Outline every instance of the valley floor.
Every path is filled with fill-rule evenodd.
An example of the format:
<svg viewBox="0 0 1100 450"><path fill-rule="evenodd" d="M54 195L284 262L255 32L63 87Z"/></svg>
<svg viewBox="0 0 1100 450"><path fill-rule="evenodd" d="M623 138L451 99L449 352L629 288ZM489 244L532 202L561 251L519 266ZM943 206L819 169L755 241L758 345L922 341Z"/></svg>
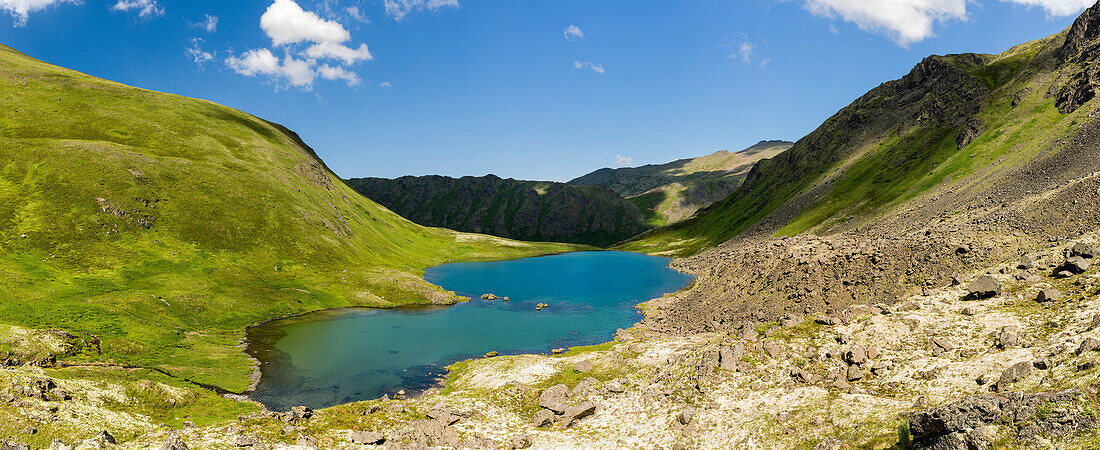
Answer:
<svg viewBox="0 0 1100 450"><path fill-rule="evenodd" d="M220 397L200 387L144 369L96 366L55 367L48 355L69 352L74 337L60 333L9 327L2 331L13 354L38 355L38 363L0 370L0 435L11 441L6 448L22 448L16 441L40 448L111 448L115 441L125 448L217 448L360 448L363 443L380 443L387 448L454 447L523 448L905 448L947 438L999 448L1026 447L1094 448L1100 444L1095 408L1100 342L1100 272L1094 269L1065 279L1052 276L1064 260L1062 244L1029 254L1036 267L1021 270L1016 262L980 269L950 285L932 288L891 305L854 305L827 315L791 316L753 329L680 335L658 332L644 324L619 332L613 343L572 349L563 355L518 355L470 360L453 365L447 386L414 399L370 401L316 411L268 412L253 404ZM988 272L1001 283L1001 294L984 300L965 300L971 280ZM1053 288L1062 296L1048 302L1035 301L1039 291ZM677 299L674 295L642 305L648 310ZM1015 392L1054 392L1030 397ZM1087 242L1100 242L1100 235L1086 236Z"/></svg>

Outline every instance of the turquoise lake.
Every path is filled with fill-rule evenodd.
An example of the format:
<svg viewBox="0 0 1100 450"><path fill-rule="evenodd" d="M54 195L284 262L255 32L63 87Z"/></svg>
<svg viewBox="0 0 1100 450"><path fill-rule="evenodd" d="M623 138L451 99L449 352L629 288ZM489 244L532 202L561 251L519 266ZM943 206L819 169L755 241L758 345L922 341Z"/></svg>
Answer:
<svg viewBox="0 0 1100 450"><path fill-rule="evenodd" d="M394 395L400 389L410 393L437 386L448 364L498 350L501 354L547 353L554 348L601 343L611 340L617 329L630 327L642 318L634 305L684 288L693 278L668 268L669 259L624 252L585 252L505 261L447 264L426 270L425 280L474 300L453 306L389 309L338 309L270 322L248 330L249 353L261 361L262 378L251 398L276 411L300 405L318 408ZM481 295L487 293L510 298L510 302L480 300ZM549 308L536 312L535 304L548 303Z"/></svg>

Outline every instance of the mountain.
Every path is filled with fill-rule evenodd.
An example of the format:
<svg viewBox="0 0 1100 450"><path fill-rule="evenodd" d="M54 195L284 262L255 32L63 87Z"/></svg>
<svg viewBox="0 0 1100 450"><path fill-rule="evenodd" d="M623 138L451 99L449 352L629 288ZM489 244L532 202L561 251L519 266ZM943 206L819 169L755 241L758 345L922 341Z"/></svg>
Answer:
<svg viewBox="0 0 1100 450"><path fill-rule="evenodd" d="M1081 119L1067 118L1072 109L1061 105L1082 100L1064 92L1073 89L1079 67L1064 56L1074 44L1061 45L1062 35L1017 46L999 55L965 54L927 57L903 78L880 85L834 115L784 153L756 165L734 194L704 209L690 219L650 233L623 247L634 250L681 255L693 254L748 232L785 235L851 228L943 184L959 183L978 172L1002 172L1040 154L1046 144L1071 134Z"/></svg>
<svg viewBox="0 0 1100 450"><path fill-rule="evenodd" d="M351 187L365 196L419 224L530 241L552 241L607 246L629 238L649 229L637 208L609 189L601 186L571 186L560 183L513 180L491 176L454 178L440 176L404 177L395 179L363 178L346 180Z"/></svg>
<svg viewBox="0 0 1100 450"><path fill-rule="evenodd" d="M301 138L284 127L211 102L125 86L35 60L8 47L0 46L0 199L0 324L62 329L94 339L98 348L87 359L155 368L183 378L238 392L245 390L252 364L239 348L244 328L254 323L313 310L345 306L392 306L405 303L451 303L457 298L419 277L426 267L457 259L501 258L573 250L575 246L525 243L419 226L359 195L331 172Z"/></svg>
<svg viewBox="0 0 1100 450"><path fill-rule="evenodd" d="M738 187L755 163L763 159L772 158L788 149L793 144L785 140L764 141L738 152L720 151L707 156L677 160L666 164L614 169L604 168L570 181L570 185L585 186L599 185L608 187L623 196L645 213L647 223L652 226L662 226L679 221L694 214L697 210L725 197Z"/></svg>
<svg viewBox="0 0 1100 450"><path fill-rule="evenodd" d="M1091 7L1064 32L1014 47L998 55L964 54L926 57L901 79L884 83L845 107L783 154L754 166L741 188L688 220L644 234L618 248L667 255L690 256L673 263L682 270L700 275L694 286L646 319L649 327L685 333L742 328L796 314L831 313L859 303L891 305L906 297L966 281L990 267L1013 289L1041 289L1036 283L1061 284L1063 259L1048 258L1041 266L1020 261L1021 255L1039 251L1055 253L1073 245L1075 239L1090 239L1100 217L1097 172L1100 168L1100 124L1095 96L1100 90L1100 5Z"/></svg>

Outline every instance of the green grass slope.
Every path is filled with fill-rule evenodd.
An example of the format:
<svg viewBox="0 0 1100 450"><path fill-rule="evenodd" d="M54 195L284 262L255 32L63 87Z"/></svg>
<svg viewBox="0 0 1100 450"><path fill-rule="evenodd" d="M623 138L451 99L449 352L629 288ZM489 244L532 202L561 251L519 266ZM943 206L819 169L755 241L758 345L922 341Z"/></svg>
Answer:
<svg viewBox="0 0 1100 450"><path fill-rule="evenodd" d="M750 230L789 236L806 232L823 233L879 217L937 185L963 182L979 171L992 175L1037 157L1042 150L1073 134L1086 110L1059 106L1079 97L1088 102L1095 85L1086 76L1097 52L1075 51L1086 62L1073 62L1065 52L1067 31L1048 38L1019 45L999 55L966 54L928 57L901 79L885 83L843 109L785 153L757 164L737 191L685 221L652 231L621 245L620 249L668 255L690 255L709 248ZM1078 23L1100 17L1095 6ZM1085 36L1078 40L1095 43L1096 36ZM1086 79L1075 86L1071 80L1080 79L1084 72Z"/></svg>
<svg viewBox="0 0 1100 450"><path fill-rule="evenodd" d="M573 246L523 243L418 226L360 196L337 178L295 134L282 127L210 102L138 89L53 66L0 45L0 183L0 322L43 328L58 327L99 340L100 346L79 358L139 365L238 392L248 385L249 363L238 346L245 327L262 320L324 308L353 305L376 306L452 301L453 297L419 278L424 268L451 260L514 257L577 249Z"/></svg>

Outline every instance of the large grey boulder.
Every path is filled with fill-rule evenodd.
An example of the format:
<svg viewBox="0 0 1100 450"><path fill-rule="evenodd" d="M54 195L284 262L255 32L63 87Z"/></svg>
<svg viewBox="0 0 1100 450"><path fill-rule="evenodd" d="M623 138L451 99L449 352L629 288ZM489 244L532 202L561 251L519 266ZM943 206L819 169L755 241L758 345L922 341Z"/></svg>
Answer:
<svg viewBox="0 0 1100 450"><path fill-rule="evenodd" d="M1036 299L1037 302L1043 303L1056 300L1062 297L1062 292L1056 289L1052 288L1047 288L1040 291L1037 296Z"/></svg>
<svg viewBox="0 0 1100 450"><path fill-rule="evenodd" d="M719 367L724 370L728 370L732 371L737 370L737 366L744 354L744 345L738 342L730 346L724 346L719 349Z"/></svg>
<svg viewBox="0 0 1100 450"><path fill-rule="evenodd" d="M350 438L353 443L365 445L381 445L386 441L385 437L381 432L361 431L356 431L351 434Z"/></svg>
<svg viewBox="0 0 1100 450"><path fill-rule="evenodd" d="M568 428L576 421L589 416L595 413L597 406L594 402L583 402L577 405L567 407L561 420L562 428Z"/></svg>
<svg viewBox="0 0 1100 450"><path fill-rule="evenodd" d="M1080 256L1071 256L1064 261L1062 268L1064 270L1076 274L1080 274L1086 272L1091 266L1091 262Z"/></svg>
<svg viewBox="0 0 1100 450"><path fill-rule="evenodd" d="M177 434L174 431L169 433L167 440L161 445L161 450L188 450L189 448L186 443L181 440Z"/></svg>
<svg viewBox="0 0 1100 450"><path fill-rule="evenodd" d="M1098 253L1096 248L1089 244L1085 243L1078 243L1070 248L1070 256L1079 256L1085 258L1091 259L1096 257Z"/></svg>
<svg viewBox="0 0 1100 450"><path fill-rule="evenodd" d="M546 409L542 409L535 413L532 419L533 426L539 428L552 425L555 418L554 412Z"/></svg>
<svg viewBox="0 0 1100 450"><path fill-rule="evenodd" d="M538 405L554 412L558 414L565 412L568 400L569 388L564 384L557 384L547 389L541 393L538 399Z"/></svg>
<svg viewBox="0 0 1100 450"><path fill-rule="evenodd" d="M1033 366L1030 361L1023 361L1014 364L1003 371L997 383L998 390L1002 390L1008 386L1026 377L1031 374Z"/></svg>
<svg viewBox="0 0 1100 450"><path fill-rule="evenodd" d="M973 281L967 288L968 293L967 298L977 300L995 297L1001 293L1001 286L999 281L995 278L989 275L982 275Z"/></svg>

